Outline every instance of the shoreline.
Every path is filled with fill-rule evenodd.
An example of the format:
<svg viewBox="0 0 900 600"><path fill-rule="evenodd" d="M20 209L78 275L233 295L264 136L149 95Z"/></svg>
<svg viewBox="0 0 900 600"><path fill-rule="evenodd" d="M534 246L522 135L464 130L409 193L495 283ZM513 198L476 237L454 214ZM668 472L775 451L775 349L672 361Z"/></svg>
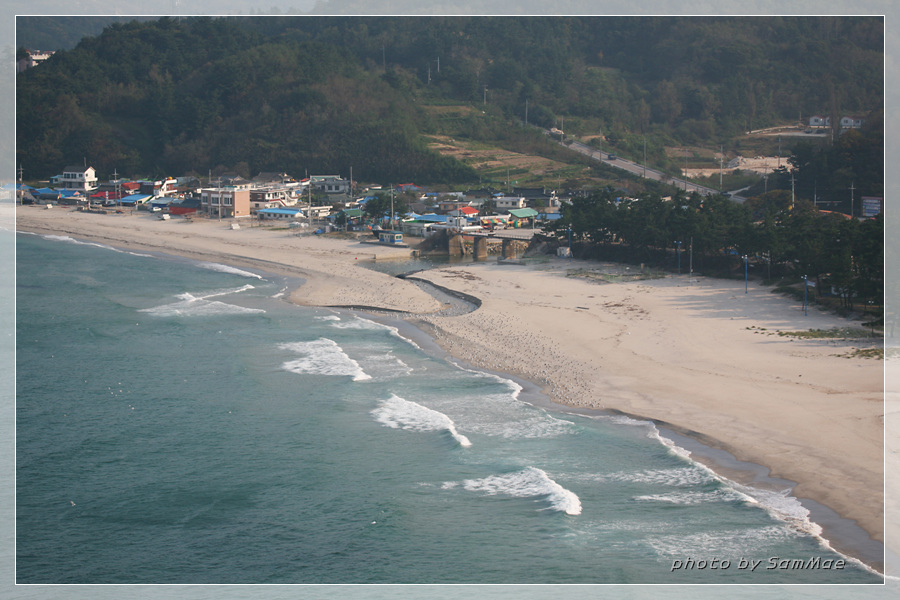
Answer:
<svg viewBox="0 0 900 600"><path fill-rule="evenodd" d="M602 285L561 275L570 262L537 268L483 263L452 265L417 274L415 278L483 302L478 310L462 315L442 316L440 303L412 283L353 264L377 254L381 247L358 249L359 241L299 237L256 227L233 231L216 222L188 223L155 220L144 214L107 216L27 207L19 211L16 229L46 235L67 235L117 247L149 250L196 260L209 260L304 280L299 289L290 291L285 299L298 304L343 310L382 311L385 319L405 324L430 341L428 352L439 351L463 367L481 370L531 385L527 393L542 408L591 415L621 413L646 421L698 443L696 460L740 484L741 472L712 457L724 450L736 461L769 471L768 478L795 482L791 493L805 505L835 550L855 557L883 573L884 562L873 559L873 544L884 544L882 460L872 466L873 449L844 457L836 467L829 463L862 433L882 435L884 409L872 411L873 395L883 395L882 378L864 391L865 419L856 414L855 437L835 452L816 452L808 438L765 426L779 415L770 403L754 410L716 414L724 401L720 395L692 402L676 391L687 381L729 394L729 384L766 392L779 390L778 399L799 386L817 399L836 395L849 399L856 395L853 389L838 389L824 366L800 374L829 379L814 385L744 377L727 361L702 371L683 363L676 342L672 361L657 350L637 347L650 341L672 337L663 330L649 331L640 322L671 308L635 302L635 296L669 295L685 286L665 280ZM792 366L810 368L834 349L844 349L848 344L811 344L765 339L765 327L738 333L753 345L789 347ZM855 382L864 370L863 380L882 368L881 361L842 358ZM825 418L840 435L847 411L831 405ZM735 291L733 282L705 282L691 287L691 297L698 289ZM653 378L641 377L641 368L659 367ZM518 348L534 354L528 361L517 360ZM597 323L584 324L602 308L606 311ZM816 400L799 411L804 422ZM753 451L770 442L776 446L772 452ZM692 315L685 320L700 330L698 318ZM738 420L744 413L754 417L749 425ZM578 294L547 294L547 289ZM735 330L724 337L735 344ZM674 308L688 312L691 302ZM565 298L557 302L545 302L551 296ZM278 253L291 249L291 259ZM831 322L837 317L815 315ZM697 349L681 348L688 355Z"/></svg>

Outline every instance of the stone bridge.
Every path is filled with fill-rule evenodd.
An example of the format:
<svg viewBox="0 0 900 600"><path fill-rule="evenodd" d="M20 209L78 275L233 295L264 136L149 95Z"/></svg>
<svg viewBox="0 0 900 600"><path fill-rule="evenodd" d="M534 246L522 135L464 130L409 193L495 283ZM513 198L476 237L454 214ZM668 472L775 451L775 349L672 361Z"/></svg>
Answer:
<svg viewBox="0 0 900 600"><path fill-rule="evenodd" d="M513 229L493 232L486 232L464 234L460 233L450 234L448 242L448 252L451 257L460 257L464 255L464 236L472 237L474 242L473 255L475 259L485 259L488 255L488 240L492 238L502 240L502 257L506 259L515 257L513 242L518 241L530 241L536 232L532 229Z"/></svg>

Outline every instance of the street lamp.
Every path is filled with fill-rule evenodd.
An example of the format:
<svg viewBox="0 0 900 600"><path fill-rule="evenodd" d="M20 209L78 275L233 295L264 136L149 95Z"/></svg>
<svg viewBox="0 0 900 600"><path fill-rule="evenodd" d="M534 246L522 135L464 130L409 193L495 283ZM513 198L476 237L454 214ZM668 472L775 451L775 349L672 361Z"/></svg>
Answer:
<svg viewBox="0 0 900 600"><path fill-rule="evenodd" d="M677 247L678 266L678 270L679 276L681 273L681 261L680 257L682 241L676 241Z"/></svg>
<svg viewBox="0 0 900 600"><path fill-rule="evenodd" d="M808 300L807 302L808 294L808 276L803 274L802 278L804 281L804 299L803 303L804 315L808 315Z"/></svg>
<svg viewBox="0 0 900 600"><path fill-rule="evenodd" d="M745 294L749 293L748 292L748 256L743 254L742 258L744 262L745 270Z"/></svg>

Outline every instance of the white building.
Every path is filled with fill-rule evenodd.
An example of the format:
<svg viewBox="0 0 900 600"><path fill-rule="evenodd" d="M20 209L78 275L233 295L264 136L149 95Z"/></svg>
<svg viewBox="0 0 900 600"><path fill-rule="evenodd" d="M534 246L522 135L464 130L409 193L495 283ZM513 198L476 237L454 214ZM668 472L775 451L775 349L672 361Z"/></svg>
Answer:
<svg viewBox="0 0 900 600"><path fill-rule="evenodd" d="M510 197L502 196L500 197L494 198L494 205L497 210L521 209L526 207L526 199L523 197Z"/></svg>
<svg viewBox="0 0 900 600"><path fill-rule="evenodd" d="M66 166L62 175L57 175L51 179L51 185L69 190L77 190L83 192L89 192L98 188L98 181L94 167L75 166Z"/></svg>

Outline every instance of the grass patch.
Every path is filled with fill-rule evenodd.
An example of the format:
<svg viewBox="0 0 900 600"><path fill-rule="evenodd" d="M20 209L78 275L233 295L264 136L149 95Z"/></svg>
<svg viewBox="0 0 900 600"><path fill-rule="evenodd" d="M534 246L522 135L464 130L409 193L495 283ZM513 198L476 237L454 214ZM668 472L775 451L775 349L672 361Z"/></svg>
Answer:
<svg viewBox="0 0 900 600"><path fill-rule="evenodd" d="M618 283L645 280L663 278L666 276L665 272L657 269L648 269L643 272L636 270L633 272L601 272L584 269L566 270L566 277L571 277L580 278L599 283Z"/></svg>
<svg viewBox="0 0 900 600"><path fill-rule="evenodd" d="M885 352L884 348L867 348L865 349L856 349L853 351L844 355L839 355L848 358L859 358L884 360L885 356Z"/></svg>
<svg viewBox="0 0 900 600"><path fill-rule="evenodd" d="M778 335L784 337L794 337L802 339L867 339L880 338L880 335L874 334L870 331L862 328L846 327L825 330L819 329L813 329L805 331L779 331Z"/></svg>

